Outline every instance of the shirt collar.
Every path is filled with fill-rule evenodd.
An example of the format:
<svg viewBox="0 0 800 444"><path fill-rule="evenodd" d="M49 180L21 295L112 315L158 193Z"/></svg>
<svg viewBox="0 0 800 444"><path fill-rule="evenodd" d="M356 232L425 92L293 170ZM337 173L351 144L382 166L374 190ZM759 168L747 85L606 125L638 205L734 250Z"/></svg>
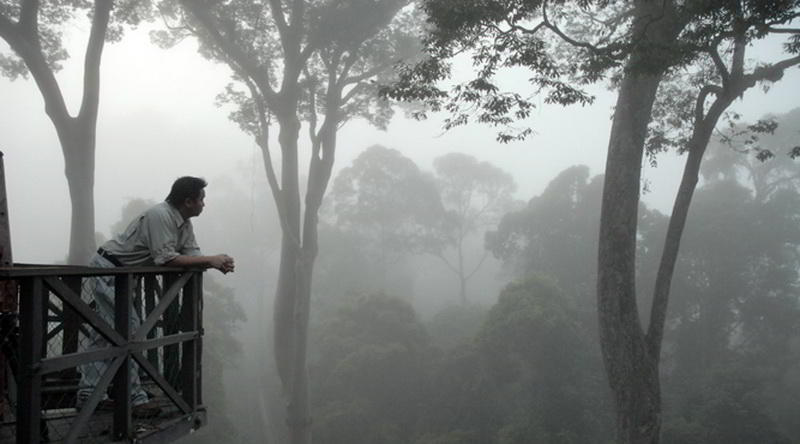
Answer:
<svg viewBox="0 0 800 444"><path fill-rule="evenodd" d="M187 221L181 214L178 209L168 202L164 202L172 219L175 223L178 228L181 228Z"/></svg>

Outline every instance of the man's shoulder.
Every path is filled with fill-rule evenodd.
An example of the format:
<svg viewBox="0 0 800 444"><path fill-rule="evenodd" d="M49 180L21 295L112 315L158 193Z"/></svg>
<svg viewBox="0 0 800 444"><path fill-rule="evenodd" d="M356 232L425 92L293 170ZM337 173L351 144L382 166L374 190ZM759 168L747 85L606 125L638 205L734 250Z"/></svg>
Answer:
<svg viewBox="0 0 800 444"><path fill-rule="evenodd" d="M157 220L166 224L173 225L173 224L177 227L183 223L182 217L178 211L167 202L164 201L154 205L147 209L143 215L146 218Z"/></svg>

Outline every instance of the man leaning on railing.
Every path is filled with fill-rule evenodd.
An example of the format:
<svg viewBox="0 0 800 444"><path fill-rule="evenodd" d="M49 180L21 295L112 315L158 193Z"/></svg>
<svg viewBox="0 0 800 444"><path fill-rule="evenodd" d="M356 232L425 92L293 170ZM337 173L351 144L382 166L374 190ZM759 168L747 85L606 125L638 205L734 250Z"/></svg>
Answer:
<svg viewBox="0 0 800 444"><path fill-rule="evenodd" d="M119 266L174 266L214 268L226 273L234 271L234 259L226 254L207 256L202 255L194 235L191 218L200 215L204 207L206 181L201 178L186 176L175 181L165 201L151 207L130 223L125 231L102 245L90 261L89 266L107 268ZM94 302L95 309L103 319L113 325L114 313L114 281L112 276L97 276L89 279L83 291L85 300ZM80 410L86 402L108 367L108 361L100 361L79 366L81 379L76 399L76 408ZM161 409L151 401L141 385L137 365L131 373L131 390L132 416L137 417L157 416ZM107 346L108 342L92 329L86 348ZM134 311L130 321L130 328L134 331L142 322ZM113 406L113 402L105 395L97 409L106 409Z"/></svg>

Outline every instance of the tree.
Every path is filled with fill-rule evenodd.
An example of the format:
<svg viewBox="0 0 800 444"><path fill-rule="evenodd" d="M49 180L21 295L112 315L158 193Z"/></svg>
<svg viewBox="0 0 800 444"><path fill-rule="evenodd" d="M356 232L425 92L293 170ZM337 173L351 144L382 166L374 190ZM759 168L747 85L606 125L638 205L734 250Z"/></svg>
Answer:
<svg viewBox="0 0 800 444"><path fill-rule="evenodd" d="M749 124L740 121L740 115L733 113L728 120L729 125L711 143L710 150L702 165L701 172L703 178L710 181L727 179L738 182L754 190L754 199L763 203L777 191L787 189L796 190L800 181L800 165L795 161L796 157L797 132L800 127L800 107L782 116L766 116L757 122Z"/></svg>
<svg viewBox="0 0 800 444"><path fill-rule="evenodd" d="M618 441L626 443L659 443L661 402L659 367L664 325L676 257L704 151L718 119L737 97L758 83L780 80L785 69L800 63L800 31L784 26L800 15L800 2L793 0L769 2L742 0L721 2L702 0L684 2L639 0L610 2L482 1L459 2L457 6L445 0L429 0L424 4L433 26L426 47L432 57L405 72L403 81L386 92L390 96L408 99L428 99L436 110L444 107L454 115L447 125L466 124L475 109L479 121L505 126L528 116L533 104L523 94L502 92L493 79L500 68L524 66L535 72L531 80L549 103L588 103L592 99L568 81L594 82L611 73L618 95L610 135L600 222L597 293L601 344L606 371L615 401ZM683 148L689 155L670 221L646 329L640 319L636 293L637 212L639 208L641 170L646 147L660 147L658 126L652 124L660 89L662 102L671 98L661 85L670 75L684 68L699 73L699 81L685 88L695 97L675 120L680 128L687 128ZM784 49L790 55L782 61L747 70L744 54L749 43L771 34L786 34L790 37ZM457 86L450 97L435 85L450 74L448 59L469 48L479 69L475 78ZM573 50L573 56L557 59L551 40L563 42ZM578 20L581 10L592 12L591 20ZM514 134L500 133L500 140L512 140Z"/></svg>
<svg viewBox="0 0 800 444"><path fill-rule="evenodd" d="M484 252L481 258L472 266L467 265L465 254L465 244L469 236L479 233L497 221L502 213L509 209L513 203L512 194L517 186L512 177L504 171L487 162L480 162L472 156L460 153L450 153L433 160L439 190L445 209L450 213L452 222L449 226L450 230L443 234L455 251L455 261L449 260L443 251L432 250L459 279L459 295L462 303L467 303L467 282L479 270L489 252Z"/></svg>
<svg viewBox="0 0 800 444"><path fill-rule="evenodd" d="M608 403L601 384L592 374L597 365L587 365L593 360L600 361L590 353L587 330L580 320L574 303L546 278L526 277L505 287L472 341L468 341L446 353L435 368L429 396L423 413L421 436L417 443L523 443L536 442L561 443L603 442L610 430L602 425L603 408L597 408Z"/></svg>
<svg viewBox="0 0 800 444"><path fill-rule="evenodd" d="M376 290L385 291L388 269L408 254L424 252L431 248L440 248L444 243L440 236L447 218L433 177L421 171L414 162L396 150L375 145L362 152L354 161L352 166L343 169L335 179L330 197L332 218L329 224L346 235L358 237L357 247L374 263L382 286Z"/></svg>
<svg viewBox="0 0 800 444"><path fill-rule="evenodd" d="M602 176L590 178L588 167L580 165L567 168L556 176L539 196L533 197L524 208L506 213L494 229L486 233L486 247L511 270L513 276L520 277L536 273L553 279L566 295L578 304L579 310L584 311L590 307L593 313L592 288L596 279L595 264L591 256L597 250L597 229L599 217Z"/></svg>
<svg viewBox="0 0 800 444"><path fill-rule="evenodd" d="M68 264L86 264L95 250L94 189L95 141L100 89L100 63L105 42L120 40L123 25L134 25L149 15L149 1L139 0L52 1L44 2L37 0L2 0L0 4L0 35L13 51L12 55L0 53L0 73L13 80L30 74L36 83L45 103L45 111L55 127L65 160L65 171L72 207ZM63 32L66 25L82 12L92 21L84 61L83 90L78 115L71 115L55 75L68 55L62 44Z"/></svg>
<svg viewBox="0 0 800 444"><path fill-rule="evenodd" d="M281 261L274 308L274 350L279 374L286 399L290 443L310 442L306 356L309 309L314 264L318 250L318 212L329 181L335 155L337 130L351 118L362 117L379 126L386 125L392 110L385 101L377 100L375 80L389 80L393 74L391 67L397 61L413 53L415 23L410 17L413 11L400 13L409 0L336 0L205 1L179 0L162 3L162 14L174 22L170 31L160 34L161 42L167 44L188 35L198 37L201 55L230 66L236 85L228 88L222 99L236 107L231 116L244 130L253 136L262 151L266 173L282 226ZM307 122L311 149L305 194L305 210L301 208L299 176L300 160L299 141L302 121ZM278 175L273 164L269 133L272 117L277 123L281 166Z"/></svg>

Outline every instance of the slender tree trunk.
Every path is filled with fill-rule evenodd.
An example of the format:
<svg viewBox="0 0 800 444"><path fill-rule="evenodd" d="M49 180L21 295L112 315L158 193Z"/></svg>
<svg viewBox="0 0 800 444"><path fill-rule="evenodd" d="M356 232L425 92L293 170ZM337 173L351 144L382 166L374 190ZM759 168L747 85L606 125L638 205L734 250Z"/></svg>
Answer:
<svg viewBox="0 0 800 444"><path fill-rule="evenodd" d="M290 437L290 444L311 444L311 420L308 401L307 343L310 308L310 299L314 257L304 251L296 264L296 301L294 313L294 343L293 370L290 400L288 408L288 414ZM316 226L312 229L316 232Z"/></svg>
<svg viewBox="0 0 800 444"><path fill-rule="evenodd" d="M463 236L462 234L458 244L458 265L459 291L461 301L462 305L466 305L467 301L467 296L466 292L467 280L465 273L465 268L463 254Z"/></svg>

